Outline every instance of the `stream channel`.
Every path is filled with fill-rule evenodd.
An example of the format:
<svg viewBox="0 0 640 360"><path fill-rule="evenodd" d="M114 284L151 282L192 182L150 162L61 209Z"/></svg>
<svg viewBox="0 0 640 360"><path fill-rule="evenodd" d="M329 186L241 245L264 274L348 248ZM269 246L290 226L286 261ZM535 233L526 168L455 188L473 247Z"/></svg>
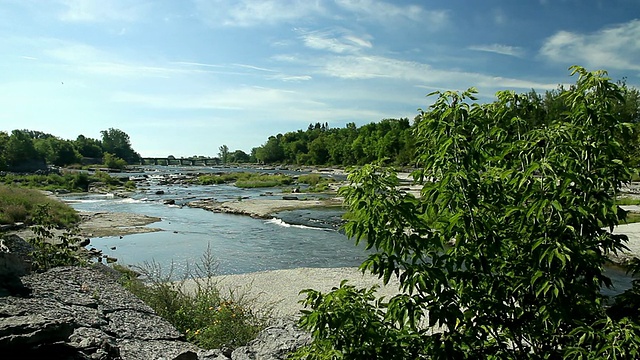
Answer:
<svg viewBox="0 0 640 360"><path fill-rule="evenodd" d="M286 211L275 214L272 219L256 219L249 216L217 213L181 205L191 201L203 199L214 199L218 201L282 198L281 190L270 188L241 189L229 184L203 186L197 185L162 184L151 180L128 198L121 198L110 195L79 195L66 198L74 208L81 211L134 213L158 217L162 220L146 226L162 231L132 235L92 238L90 247L94 247L107 255L118 259L118 263L130 265L141 265L152 262L159 264L165 272L173 267L173 277L177 279L199 262L208 247L217 261L217 273L221 275L304 267L357 267L368 257L363 244L357 245L338 230L343 210L334 208L328 209L320 208ZM144 172L125 175L155 177L181 174L238 171L281 172L296 176L304 173L295 171L215 168L205 167L169 167L157 166L148 168ZM619 293L631 287L631 279L621 268L606 268L606 274L613 280L614 288L602 290L609 295ZM165 200L174 200L176 205L165 205ZM311 197L323 195L300 195Z"/></svg>

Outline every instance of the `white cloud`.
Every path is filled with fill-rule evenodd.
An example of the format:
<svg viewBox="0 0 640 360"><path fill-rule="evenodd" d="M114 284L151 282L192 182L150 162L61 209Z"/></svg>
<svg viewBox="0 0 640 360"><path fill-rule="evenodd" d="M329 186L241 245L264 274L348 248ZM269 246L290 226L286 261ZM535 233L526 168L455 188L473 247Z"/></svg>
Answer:
<svg viewBox="0 0 640 360"><path fill-rule="evenodd" d="M75 22L102 22L114 20L116 21L133 22L138 20L143 17L146 12L148 5L143 2L135 0L59 0L60 4L64 7L63 11L59 13L59 18L64 21Z"/></svg>
<svg viewBox="0 0 640 360"><path fill-rule="evenodd" d="M469 47L470 50L481 51L488 52L517 57L521 57L523 54L523 50L521 47L517 47L499 44L491 44L489 45L474 45Z"/></svg>
<svg viewBox="0 0 640 360"><path fill-rule="evenodd" d="M425 28L432 29L440 28L449 22L449 12L442 10L427 10L420 6L414 5L399 6L388 2L373 0L336 0L337 4L344 9L348 10L365 19L370 19L387 24L394 24L399 20L409 20L417 22L421 22L425 24Z"/></svg>
<svg viewBox="0 0 640 360"><path fill-rule="evenodd" d="M340 54L345 53L357 53L361 50L371 48L372 44L368 39L368 35L358 37L352 34L340 34L340 32L346 33L346 30L330 30L328 31L317 31L305 33L301 37L305 46L313 49L322 50L326 50L331 52Z"/></svg>
<svg viewBox="0 0 640 360"><path fill-rule="evenodd" d="M540 54L547 59L555 62L576 64L591 68L598 68L640 71L640 20L632 20L632 21L614 26L589 34L581 34L565 31L560 31L546 39L540 50Z"/></svg>
<svg viewBox="0 0 640 360"><path fill-rule="evenodd" d="M365 80L385 78L391 80L412 82L420 85L441 88L465 88L472 86L488 89L509 88L551 90L556 88L557 84L544 83L526 80L498 77L485 74L452 70L437 69L428 64L377 56L330 56L309 61L317 68L322 75L347 79L360 80Z"/></svg>
<svg viewBox="0 0 640 360"><path fill-rule="evenodd" d="M314 2L303 0L243 0L237 1L215 0L196 0L195 2L201 18L208 24L212 26L236 26L245 27L266 24L276 24L285 21L289 21L298 20L303 17L325 12L319 2Z"/></svg>

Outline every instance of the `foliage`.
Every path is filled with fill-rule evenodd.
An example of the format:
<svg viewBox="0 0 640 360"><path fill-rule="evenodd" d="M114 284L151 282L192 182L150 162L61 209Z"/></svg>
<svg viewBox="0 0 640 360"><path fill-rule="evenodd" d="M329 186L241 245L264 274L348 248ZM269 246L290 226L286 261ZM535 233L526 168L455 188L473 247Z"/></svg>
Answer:
<svg viewBox="0 0 640 360"><path fill-rule="evenodd" d="M417 143L419 169L412 175L422 186L420 199L398 189L398 179L394 171L369 164L349 173L350 185L340 189L350 210L345 230L348 235L376 250L360 267L377 275L387 283L391 277L398 277L401 293L372 307L357 307L354 314L344 310L354 303L370 302L367 292L343 287L323 296L309 290L306 304L312 308L301 319L302 326L313 331L314 342L299 358L386 358L389 353L398 358L473 359L634 358L640 342L638 319L609 316L602 288L612 283L602 272L608 254L625 249L626 236L612 234L613 227L624 220L626 213L615 203L619 187L632 176L624 161L626 154L623 145L630 135L629 127L615 110L624 102L623 92L600 71L588 72L578 66L571 69L579 77L574 87L562 91L559 98L567 111L560 116L550 116L536 99L506 91L498 92L496 102L484 105L473 104L475 89L464 92L437 92L438 100L419 116L414 133ZM362 321L375 329L375 334L361 335L354 344L345 339L353 335L353 325Z"/></svg>
<svg viewBox="0 0 640 360"><path fill-rule="evenodd" d="M23 163L41 159L41 158L35 148L32 140L27 132L22 130L13 130L4 148L4 158L7 164L11 166L18 166Z"/></svg>
<svg viewBox="0 0 640 360"><path fill-rule="evenodd" d="M334 182L331 178L323 177L318 174L307 174L301 175L298 179L298 183L310 185L306 190L308 192L320 192L328 190L330 184Z"/></svg>
<svg viewBox="0 0 640 360"><path fill-rule="evenodd" d="M52 173L47 175L32 174L28 175L6 174L0 178L0 183L22 187L52 191L57 191L63 189L72 192L87 192L91 183L100 182L115 186L121 186L123 182L119 178L110 176L108 173L99 171L92 175L82 171L68 171L61 174Z"/></svg>
<svg viewBox="0 0 640 360"><path fill-rule="evenodd" d="M385 159L391 163L404 165L412 162L415 146L411 133L412 129L408 119L385 119L377 123L370 123L359 128L353 123L348 123L344 129L329 128L328 124L310 124L306 131L289 132L283 135L271 136L265 144L255 149L255 155L258 160L265 163L279 162L306 165L355 165Z"/></svg>
<svg viewBox="0 0 640 360"><path fill-rule="evenodd" d="M47 163L58 166L64 166L72 164L80 163L81 157L74 145L71 141L60 139L52 136L42 139L37 139L33 141L36 150L41 157L44 158Z"/></svg>
<svg viewBox="0 0 640 360"><path fill-rule="evenodd" d="M131 146L129 135L120 129L108 128L110 129L101 131L102 139L102 147L105 153L113 154L116 157L122 159L128 164L139 163L141 158L139 154L135 152Z"/></svg>
<svg viewBox="0 0 640 360"><path fill-rule="evenodd" d="M145 281L140 280L134 272L129 271L124 273L123 282L126 287L155 310L157 314L167 320L186 336L189 341L201 347L208 349L227 347L233 349L244 345L253 339L267 325L270 313L267 308L264 312L252 311L253 299L232 291L228 295L221 293L216 282L212 277L216 274L216 263L209 248L191 274L185 276L195 283L195 289L192 293L185 289L184 282L173 282L173 267L165 274L157 263L149 263L136 269Z"/></svg>
<svg viewBox="0 0 640 360"><path fill-rule="evenodd" d="M223 145L219 147L219 151L218 155L221 160L223 164L227 164L230 155L229 153L229 149L227 145Z"/></svg>
<svg viewBox="0 0 640 360"><path fill-rule="evenodd" d="M48 204L39 204L33 216L33 223L36 224L32 228L36 236L27 240L35 248L30 254L32 270L37 271L45 271L54 267L63 266L79 266L87 264L87 260L80 255L78 251L79 246L77 245L81 240L75 229L68 229L56 236L56 222L51 212Z"/></svg>
<svg viewBox="0 0 640 360"><path fill-rule="evenodd" d="M123 169L126 167L127 163L126 161L120 158L113 154L106 152L104 154L103 160L104 164L107 168L114 169Z"/></svg>
<svg viewBox="0 0 640 360"><path fill-rule="evenodd" d="M0 224L12 224L16 222L23 222L30 225L37 224L39 207L46 207L51 219L53 225L61 227L67 227L77 223L79 221L79 217L74 209L63 203L48 197L39 191L35 190L19 188L15 186L0 185Z"/></svg>

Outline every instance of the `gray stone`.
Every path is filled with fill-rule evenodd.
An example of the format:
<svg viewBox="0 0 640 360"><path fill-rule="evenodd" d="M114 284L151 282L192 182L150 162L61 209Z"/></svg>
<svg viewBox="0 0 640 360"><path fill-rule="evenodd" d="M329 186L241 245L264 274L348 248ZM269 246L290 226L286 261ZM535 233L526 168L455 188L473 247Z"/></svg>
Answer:
<svg viewBox="0 0 640 360"><path fill-rule="evenodd" d="M293 351L311 342L311 338L310 334L300 329L291 321L283 320L282 322L273 326L267 328L260 333L257 338L248 344L247 346L241 347L232 352L231 360L276 360L287 359L289 354Z"/></svg>

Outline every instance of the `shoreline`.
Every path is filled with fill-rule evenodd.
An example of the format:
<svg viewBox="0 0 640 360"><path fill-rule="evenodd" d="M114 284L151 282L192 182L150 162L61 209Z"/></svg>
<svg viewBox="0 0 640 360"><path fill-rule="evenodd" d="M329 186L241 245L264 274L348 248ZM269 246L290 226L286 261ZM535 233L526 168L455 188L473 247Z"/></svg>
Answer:
<svg viewBox="0 0 640 360"><path fill-rule="evenodd" d="M209 280L224 294L230 294L238 296L242 300L248 300L255 309L270 311L275 318L290 318L299 316L304 308L300 301L307 297L299 292L306 289L313 289L325 293L340 286L340 282L344 279L348 280L347 284L360 288L369 288L375 285L380 286L376 292L376 296L383 296L387 299L399 293L399 283L397 279L392 277L387 285L382 285L382 279L369 273L364 274L356 267L326 268L315 268L301 267L291 269L271 270L241 274L213 276ZM198 282L205 284L208 279L190 279L176 284L188 293L195 292Z"/></svg>

